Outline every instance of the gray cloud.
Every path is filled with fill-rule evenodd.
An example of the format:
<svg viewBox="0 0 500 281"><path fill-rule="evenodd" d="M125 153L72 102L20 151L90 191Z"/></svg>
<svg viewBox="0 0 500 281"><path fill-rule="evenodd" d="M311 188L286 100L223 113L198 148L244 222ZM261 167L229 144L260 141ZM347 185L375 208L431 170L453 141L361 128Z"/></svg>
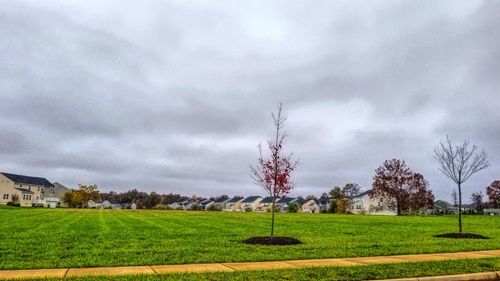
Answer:
<svg viewBox="0 0 500 281"><path fill-rule="evenodd" d="M96 183L106 190L136 188L152 191L207 195L263 193L250 181L248 165L255 161L258 145L273 133L269 113L282 101L288 114L289 148L301 161L295 177L298 186L294 194L321 194L332 186L354 181L369 189L374 170L387 158L403 158L415 170L424 173L438 197L448 199L453 185L438 173L432 155L433 147L448 134L458 140L469 139L488 151L492 164L490 168L473 178L466 186L466 195L485 186L498 177L500 154L499 107L497 69L500 64L499 1L443 1L435 2L395 1L368 1L362 10L351 2L253 1L248 3L171 1L119 2L12 1L0 3L0 148L1 170L42 176L71 185L79 183Z"/></svg>

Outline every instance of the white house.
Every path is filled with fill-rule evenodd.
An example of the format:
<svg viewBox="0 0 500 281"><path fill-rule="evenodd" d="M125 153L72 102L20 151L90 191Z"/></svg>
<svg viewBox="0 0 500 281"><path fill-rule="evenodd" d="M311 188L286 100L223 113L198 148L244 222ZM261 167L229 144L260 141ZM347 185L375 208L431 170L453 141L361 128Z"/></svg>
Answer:
<svg viewBox="0 0 500 281"><path fill-rule="evenodd" d="M250 197L246 197L242 202L241 200L241 211L252 210L250 211L255 211L260 205L259 203L264 199L260 196L248 196Z"/></svg>
<svg viewBox="0 0 500 281"><path fill-rule="evenodd" d="M245 198L238 196L236 196L226 202L225 206L223 209L223 211L241 211L241 203L244 199Z"/></svg>
<svg viewBox="0 0 500 281"><path fill-rule="evenodd" d="M298 204L299 204L300 208L299 207L299 212L308 213L319 213L319 207L317 204L316 200L312 199L305 199L299 198L294 201L294 202Z"/></svg>
<svg viewBox="0 0 500 281"><path fill-rule="evenodd" d="M89 200L87 204L87 207L90 208L102 208L102 203L97 201Z"/></svg>
<svg viewBox="0 0 500 281"><path fill-rule="evenodd" d="M386 215L397 215L397 212L395 208L389 208L388 205L391 199L381 197L371 198L369 197L371 190L372 189L363 192L356 196L352 197L351 212L355 214L363 214Z"/></svg>

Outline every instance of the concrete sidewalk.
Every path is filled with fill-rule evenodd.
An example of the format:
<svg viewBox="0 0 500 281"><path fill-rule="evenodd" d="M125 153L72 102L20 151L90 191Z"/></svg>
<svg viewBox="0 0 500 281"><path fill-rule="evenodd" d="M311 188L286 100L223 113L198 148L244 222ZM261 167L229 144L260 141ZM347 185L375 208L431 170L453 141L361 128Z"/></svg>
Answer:
<svg viewBox="0 0 500 281"><path fill-rule="evenodd" d="M483 258L500 257L500 250L488 250L483 251L429 254L407 255L369 257L323 259L251 262L218 263L202 264L164 265L142 266L112 267L84 268L46 269L18 270L6 270L0 271L0 279L21 279L44 278L58 278L92 276L108 276L158 274L177 273L190 273L231 271L254 270L293 269L293 268L314 267L347 266L360 266L372 264L436 261L459 259L476 259Z"/></svg>

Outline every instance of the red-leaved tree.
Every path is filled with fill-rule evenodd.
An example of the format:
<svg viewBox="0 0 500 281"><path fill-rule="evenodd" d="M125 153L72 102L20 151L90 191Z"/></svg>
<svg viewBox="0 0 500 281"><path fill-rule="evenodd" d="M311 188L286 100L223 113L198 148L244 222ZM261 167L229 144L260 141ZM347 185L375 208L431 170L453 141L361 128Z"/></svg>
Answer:
<svg viewBox="0 0 500 281"><path fill-rule="evenodd" d="M294 188L294 184L291 180L291 174L299 162L292 160L292 154L284 154L284 139L288 136L283 130L286 117L282 113L282 104L280 103L276 114L271 114L274 122L275 132L274 140L267 142L269 155L264 156L261 145L259 145L259 155L256 166L250 166L252 174L252 178L255 182L257 184L265 189L272 199L272 203L271 210L272 214L271 231L271 237L274 237L275 205L277 199L289 193Z"/></svg>
<svg viewBox="0 0 500 281"><path fill-rule="evenodd" d="M497 180L493 182L486 188L486 195L487 193L489 199L489 203L494 207L496 208L500 207L500 180Z"/></svg>
<svg viewBox="0 0 500 281"><path fill-rule="evenodd" d="M411 213L416 213L426 207L431 207L434 201L434 197L431 191L427 189L427 182L421 174L415 173L406 165L405 161L396 159L386 160L383 165L376 169L376 173L374 177L374 181L372 186L373 190L370 194L370 198L382 197L391 199L387 204L388 207L396 209L398 216L404 212Z"/></svg>

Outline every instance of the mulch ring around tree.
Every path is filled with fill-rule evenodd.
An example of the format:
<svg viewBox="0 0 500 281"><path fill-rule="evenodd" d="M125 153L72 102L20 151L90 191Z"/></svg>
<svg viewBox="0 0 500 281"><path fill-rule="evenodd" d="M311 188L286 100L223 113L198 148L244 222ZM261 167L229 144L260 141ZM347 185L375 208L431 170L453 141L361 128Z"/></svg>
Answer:
<svg viewBox="0 0 500 281"><path fill-rule="evenodd" d="M293 245L302 244L302 242L297 239L290 237L278 237L262 236L258 236L256 237L252 237L242 241L243 243L259 245Z"/></svg>
<svg viewBox="0 0 500 281"><path fill-rule="evenodd" d="M441 238L445 238L464 239L489 239L491 238L487 237L477 234L469 233L448 233L444 234L441 234L433 236L434 237Z"/></svg>

